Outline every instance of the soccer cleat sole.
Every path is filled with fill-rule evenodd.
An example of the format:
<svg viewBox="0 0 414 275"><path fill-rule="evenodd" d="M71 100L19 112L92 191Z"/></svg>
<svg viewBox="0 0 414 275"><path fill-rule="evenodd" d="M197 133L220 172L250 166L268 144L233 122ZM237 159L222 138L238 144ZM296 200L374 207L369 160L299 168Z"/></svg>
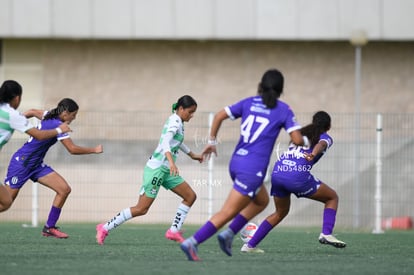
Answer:
<svg viewBox="0 0 414 275"><path fill-rule="evenodd" d="M66 239L70 236L64 236L60 237L53 234L49 234L49 233L42 232L42 236L47 237L51 237L59 239Z"/></svg>
<svg viewBox="0 0 414 275"><path fill-rule="evenodd" d="M345 248L346 246L346 244L344 243L334 242L330 242L324 238L318 239L320 240L318 241L322 244L330 245L335 247L338 248Z"/></svg>
<svg viewBox="0 0 414 275"><path fill-rule="evenodd" d="M241 249L241 252L246 253L253 253L257 254L257 253L261 254L259 253L264 253L265 251L259 248L251 248L246 245L248 244L244 244Z"/></svg>

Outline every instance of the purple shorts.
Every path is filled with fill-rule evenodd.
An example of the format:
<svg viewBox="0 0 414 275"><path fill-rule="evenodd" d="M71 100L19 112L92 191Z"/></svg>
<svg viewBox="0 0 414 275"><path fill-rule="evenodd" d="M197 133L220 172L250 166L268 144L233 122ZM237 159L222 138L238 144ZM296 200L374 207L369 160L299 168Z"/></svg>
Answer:
<svg viewBox="0 0 414 275"><path fill-rule="evenodd" d="M297 197L308 197L314 194L317 190L322 182L311 174L310 173L306 179L298 180L291 178L284 177L280 177L274 174L273 174L271 179L272 185L270 195L278 197L286 197L293 193Z"/></svg>
<svg viewBox="0 0 414 275"><path fill-rule="evenodd" d="M230 162L229 167L230 175L233 181L233 188L243 195L248 196L253 199L259 191L263 183L266 174L267 168L267 162L263 161L255 160L237 156L233 156Z"/></svg>
<svg viewBox="0 0 414 275"><path fill-rule="evenodd" d="M4 183L9 186L13 189L20 189L29 179L35 182L40 178L55 171L49 166L43 163L34 168L32 167L25 167L19 162L14 159L13 158L9 165L6 178Z"/></svg>

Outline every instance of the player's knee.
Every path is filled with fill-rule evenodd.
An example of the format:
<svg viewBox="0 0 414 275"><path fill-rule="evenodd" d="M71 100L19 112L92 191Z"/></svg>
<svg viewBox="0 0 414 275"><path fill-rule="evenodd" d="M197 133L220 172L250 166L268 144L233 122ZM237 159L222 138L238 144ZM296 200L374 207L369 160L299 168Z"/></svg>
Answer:
<svg viewBox="0 0 414 275"><path fill-rule="evenodd" d="M339 202L339 198L336 192L334 190L332 196L331 200L336 201L337 204Z"/></svg>
<svg viewBox="0 0 414 275"><path fill-rule="evenodd" d="M277 211L282 218L286 217L288 215L290 208L280 208L282 209L278 209Z"/></svg>
<svg viewBox="0 0 414 275"><path fill-rule="evenodd" d="M11 207L12 203L12 200L9 201L11 202L2 202L0 205L0 212L3 212L7 210Z"/></svg>
<svg viewBox="0 0 414 275"><path fill-rule="evenodd" d="M144 215L148 212L149 208L149 207L144 208L135 206L136 207L131 207L131 213L133 217L139 216L143 216Z"/></svg>
<svg viewBox="0 0 414 275"><path fill-rule="evenodd" d="M67 195L68 196L71 192L72 190L70 186L66 186L68 187L66 188L65 192Z"/></svg>
<svg viewBox="0 0 414 275"><path fill-rule="evenodd" d="M270 201L268 196L264 197L262 204L264 209L265 208L268 206L269 202Z"/></svg>
<svg viewBox="0 0 414 275"><path fill-rule="evenodd" d="M190 206L196 201L197 197L196 193L193 192L189 197L188 200L188 204L189 202Z"/></svg>
<svg viewBox="0 0 414 275"><path fill-rule="evenodd" d="M68 197L72 190L70 186L68 185L66 186L59 191L57 193L64 197Z"/></svg>

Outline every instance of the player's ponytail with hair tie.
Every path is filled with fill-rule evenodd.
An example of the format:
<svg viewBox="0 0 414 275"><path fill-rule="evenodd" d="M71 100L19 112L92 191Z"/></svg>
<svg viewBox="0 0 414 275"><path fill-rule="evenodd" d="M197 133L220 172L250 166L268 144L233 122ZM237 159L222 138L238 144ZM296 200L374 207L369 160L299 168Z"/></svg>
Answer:
<svg viewBox="0 0 414 275"><path fill-rule="evenodd" d="M173 103L172 106L172 113L174 113L176 111L178 104L179 103Z"/></svg>
<svg viewBox="0 0 414 275"><path fill-rule="evenodd" d="M51 119L59 117L59 115L65 111L72 112L76 111L80 108L79 107L76 102L72 99L68 98L64 98L59 102L57 107L51 110L44 116L43 120Z"/></svg>

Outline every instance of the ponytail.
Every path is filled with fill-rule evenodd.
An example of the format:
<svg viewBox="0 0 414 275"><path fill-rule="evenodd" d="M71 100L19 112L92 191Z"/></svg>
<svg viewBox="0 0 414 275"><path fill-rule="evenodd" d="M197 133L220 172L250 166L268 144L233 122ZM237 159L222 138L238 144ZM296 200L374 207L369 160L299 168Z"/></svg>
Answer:
<svg viewBox="0 0 414 275"><path fill-rule="evenodd" d="M321 134L329 130L331 126L331 119L328 113L324 111L319 111L314 114L312 119L312 123L304 127L300 130L302 135L308 137L311 147L315 146L319 141L320 137Z"/></svg>
<svg viewBox="0 0 414 275"><path fill-rule="evenodd" d="M75 101L69 98L64 98L59 102L57 107L51 110L45 115L44 120L51 119L59 117L59 115L65 111L72 112L76 111L80 108L79 107Z"/></svg>
<svg viewBox="0 0 414 275"><path fill-rule="evenodd" d="M172 112L173 114L176 110L178 105L177 103L173 103L172 106Z"/></svg>
<svg viewBox="0 0 414 275"><path fill-rule="evenodd" d="M263 103L265 104L267 108L272 109L277 106L277 101L280 96L283 92L284 78L281 72L276 69L272 69L267 71L266 71L261 80L258 87L258 94L261 95Z"/></svg>
<svg viewBox="0 0 414 275"><path fill-rule="evenodd" d="M172 104L172 112L174 113L180 106L184 108L188 108L195 105L196 107L197 105L196 101L192 98L192 97L188 95L184 95L178 99L176 103Z"/></svg>

